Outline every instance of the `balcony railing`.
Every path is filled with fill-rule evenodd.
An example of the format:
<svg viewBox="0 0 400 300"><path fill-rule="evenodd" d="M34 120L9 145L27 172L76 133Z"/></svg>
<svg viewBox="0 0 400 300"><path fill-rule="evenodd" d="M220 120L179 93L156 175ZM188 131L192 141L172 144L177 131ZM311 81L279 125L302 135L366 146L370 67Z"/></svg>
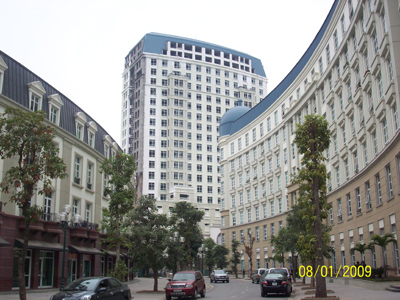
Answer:
<svg viewBox="0 0 400 300"><path fill-rule="evenodd" d="M74 177L74 183L80 185L80 178L76 177Z"/></svg>

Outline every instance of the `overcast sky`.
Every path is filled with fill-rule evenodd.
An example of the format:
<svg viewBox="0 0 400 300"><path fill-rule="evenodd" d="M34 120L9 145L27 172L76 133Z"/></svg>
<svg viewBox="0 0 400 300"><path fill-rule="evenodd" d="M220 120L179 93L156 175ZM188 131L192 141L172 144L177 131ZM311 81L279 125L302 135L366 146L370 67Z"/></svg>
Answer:
<svg viewBox="0 0 400 300"><path fill-rule="evenodd" d="M145 0L0 0L0 49L35 73L73 101L100 124L120 144L121 99L124 58L133 47L146 33L155 32L197 39L237 50L261 59L268 81L268 93L286 76L307 49L323 23L334 1L330 0L255 0L238 1L208 0L197 1Z"/></svg>

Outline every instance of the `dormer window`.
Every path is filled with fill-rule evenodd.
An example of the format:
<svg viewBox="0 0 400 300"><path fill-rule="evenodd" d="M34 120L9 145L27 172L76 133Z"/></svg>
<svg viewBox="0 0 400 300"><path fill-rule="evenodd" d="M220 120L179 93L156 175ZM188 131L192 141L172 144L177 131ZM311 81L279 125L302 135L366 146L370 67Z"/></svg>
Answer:
<svg viewBox="0 0 400 300"><path fill-rule="evenodd" d="M3 83L4 79L4 73L8 68L7 64L6 64L1 56L0 57L0 94L2 94Z"/></svg>
<svg viewBox="0 0 400 300"><path fill-rule="evenodd" d="M104 156L107 158L109 158L110 154L110 150L112 143L112 141L109 135L105 135L103 138L104 152Z"/></svg>
<svg viewBox="0 0 400 300"><path fill-rule="evenodd" d="M43 86L40 81L36 81L28 84L29 100L29 108L30 110L36 112L34 111L42 110L42 102L43 96L46 92Z"/></svg>
<svg viewBox="0 0 400 300"><path fill-rule="evenodd" d="M58 94L55 94L48 96L49 112L49 120L54 124L59 125L60 121L60 115L61 107L63 106L63 102Z"/></svg>
<svg viewBox="0 0 400 300"><path fill-rule="evenodd" d="M88 145L93 148L94 148L95 142L95 135L97 131L97 126L95 122L91 121L87 123L87 127Z"/></svg>
<svg viewBox="0 0 400 300"><path fill-rule="evenodd" d="M83 141L84 135L84 125L86 122L86 117L84 113L80 112L76 113L75 114L75 121L76 137L82 141Z"/></svg>

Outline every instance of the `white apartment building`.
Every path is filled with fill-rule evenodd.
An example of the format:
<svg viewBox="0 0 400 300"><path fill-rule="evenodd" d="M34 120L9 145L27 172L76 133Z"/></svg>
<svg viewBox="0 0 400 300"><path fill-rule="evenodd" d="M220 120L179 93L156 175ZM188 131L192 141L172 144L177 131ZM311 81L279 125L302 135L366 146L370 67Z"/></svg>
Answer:
<svg viewBox="0 0 400 300"><path fill-rule="evenodd" d="M219 145L221 152L221 183L222 223L226 227L221 229L222 241L230 246L232 239L246 238L249 231L256 237L254 259L257 268L276 266L267 259L274 254L268 238L285 225L286 214L299 196L297 186L291 183L291 178L302 165L294 140L295 124L303 122L305 115L314 113L324 116L329 122L332 135L330 147L326 152L327 170L330 174L327 199L333 205L326 224L332 226L330 245L335 248L331 260L327 262L335 268L364 260L371 267L380 267L384 259L391 267L391 274L399 274L399 253L396 245L389 245L382 256L378 246L374 251L368 251L363 258L357 253L350 255L350 250L357 243L369 243L373 233L382 235L389 232L398 237L399 232L395 220L400 218L400 132L398 113L400 88L400 37L398 30L400 22L400 2L392 0L336 0L320 30L303 56L292 70L273 91L252 109L236 107L226 113L221 119ZM248 269L247 258L242 255L242 269Z"/></svg>
<svg viewBox="0 0 400 300"><path fill-rule="evenodd" d="M220 155L217 142L220 119L225 112L236 105L239 98L243 99L245 105L251 108L267 95L267 79L260 60L244 53L212 44L191 39L155 33L149 33L142 38L126 57L123 75L122 110L122 135L121 146L124 151L135 156L137 165L137 186L138 196L149 194L156 198L160 213L168 213L175 201L190 201L198 208L205 211L205 217L201 225L204 235L216 238L219 229L212 233L211 227L218 228L221 222L220 211L220 176L219 167Z"/></svg>

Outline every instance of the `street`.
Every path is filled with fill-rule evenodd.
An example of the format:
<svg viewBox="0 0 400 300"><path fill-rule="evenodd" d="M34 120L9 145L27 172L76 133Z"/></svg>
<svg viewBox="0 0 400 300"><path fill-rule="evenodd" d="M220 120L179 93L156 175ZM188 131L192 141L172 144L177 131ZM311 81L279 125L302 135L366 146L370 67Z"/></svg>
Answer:
<svg viewBox="0 0 400 300"><path fill-rule="evenodd" d="M205 277L207 289L206 297L197 299L239 300L256 299L277 299L284 300L288 299L287 297L278 295L279 296L270 296L267 298L261 298L260 292L260 288L258 284L252 284L251 280L235 279L231 278L230 283L223 283L219 282L210 284L210 278ZM162 293L141 293L141 291L148 291L152 290L153 284L153 278L139 278L128 284L131 289L134 300L140 299L153 300L160 300L165 299L165 295ZM52 294L53 295L57 292L56 288L51 290L43 291L38 290L34 291L28 291L27 298L29 300L48 300ZM0 294L0 300L18 300L19 296L16 291L13 293L6 293ZM163 291L167 281L165 278L159 279L159 291Z"/></svg>

